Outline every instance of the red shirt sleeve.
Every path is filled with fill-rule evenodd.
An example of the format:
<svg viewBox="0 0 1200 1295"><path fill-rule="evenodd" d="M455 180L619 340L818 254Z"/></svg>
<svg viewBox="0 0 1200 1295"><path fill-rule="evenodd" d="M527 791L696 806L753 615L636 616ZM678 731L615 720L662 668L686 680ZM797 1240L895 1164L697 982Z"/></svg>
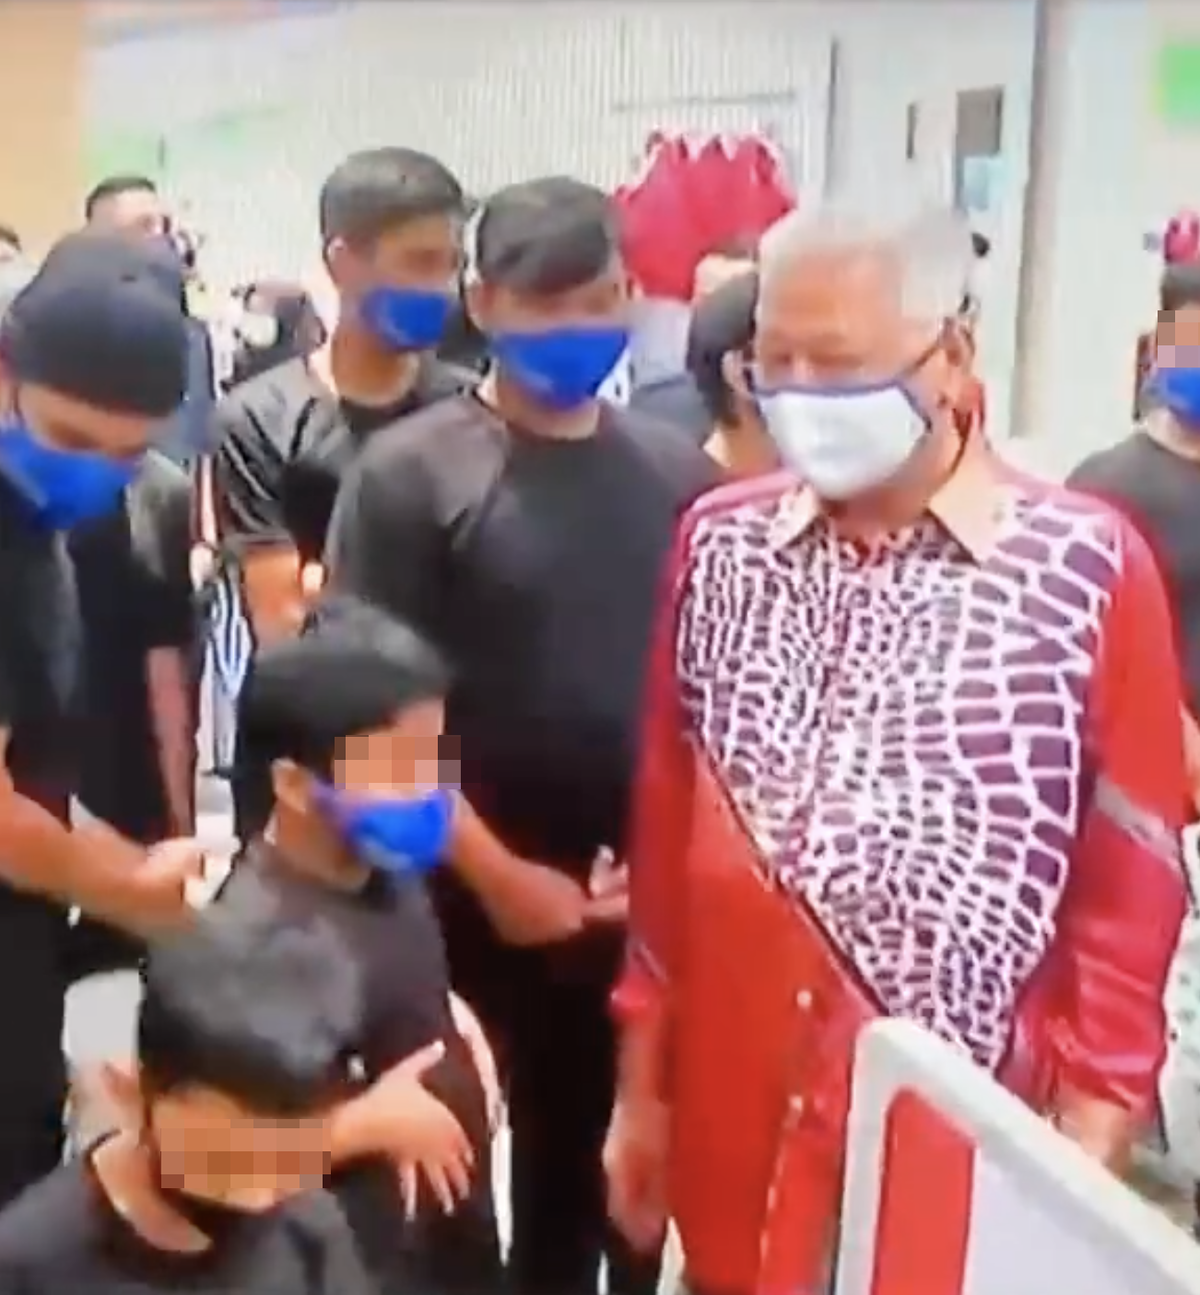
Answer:
<svg viewBox="0 0 1200 1295"><path fill-rule="evenodd" d="M1102 628L1089 715L1090 792L1060 916L1059 937L1068 972L1070 992L1059 1041L1061 1077L1074 1090L1132 1110L1150 1109L1165 1051L1164 986L1186 906L1180 847L1186 784L1180 715L1182 692L1172 622L1163 585L1148 547L1133 527L1119 519L1122 566Z"/></svg>
<svg viewBox="0 0 1200 1295"><path fill-rule="evenodd" d="M629 845L626 854L631 876L630 910L626 963L612 999L615 1011L626 1021L656 1009L662 1001L674 962L690 826L694 766L686 735L686 720L679 697L676 670L676 645L681 599L687 576L689 540L694 526L694 515L683 522L666 575L665 590L652 647L644 702L642 730Z"/></svg>

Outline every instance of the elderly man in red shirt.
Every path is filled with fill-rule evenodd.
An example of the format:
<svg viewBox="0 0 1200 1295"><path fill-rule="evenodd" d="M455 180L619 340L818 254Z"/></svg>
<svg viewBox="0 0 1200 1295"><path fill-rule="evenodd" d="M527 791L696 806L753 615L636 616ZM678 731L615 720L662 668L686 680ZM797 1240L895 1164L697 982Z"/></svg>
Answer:
<svg viewBox="0 0 1200 1295"><path fill-rule="evenodd" d="M883 214L834 205L786 216L762 241L756 338L747 376L788 473L721 489L695 505L679 539L651 682L634 848L629 964L616 999L625 1024L622 1083L605 1154L614 1220L633 1240L654 1243L668 1215L679 1228L690 1289L703 1295L790 1295L820 1288L834 1238L853 1045L861 1026L879 1014L910 1018L953 1042L1103 1161L1118 1166L1150 1105L1164 1051L1163 984L1185 905L1178 850L1184 780L1178 671L1162 584L1142 540L1106 505L1007 471L955 415L972 375L957 310L972 256L970 233L951 212L904 211L893 197Z"/></svg>

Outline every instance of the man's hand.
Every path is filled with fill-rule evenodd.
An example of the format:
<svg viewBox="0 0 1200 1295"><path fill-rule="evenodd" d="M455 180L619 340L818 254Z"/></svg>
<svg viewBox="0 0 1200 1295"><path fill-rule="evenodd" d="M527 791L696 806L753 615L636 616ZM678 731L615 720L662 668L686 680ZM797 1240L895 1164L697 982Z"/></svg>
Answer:
<svg viewBox="0 0 1200 1295"><path fill-rule="evenodd" d="M592 923L624 923L628 920L629 897L629 880L628 867L617 862L614 852L607 847L603 847L597 852L589 879L588 892L590 901L587 914L588 921Z"/></svg>
<svg viewBox="0 0 1200 1295"><path fill-rule="evenodd" d="M139 857L136 849L104 824L95 820L76 828L74 834L85 849L100 853L107 862L94 886L78 896L81 907L90 914L123 927L138 936L151 937L189 925L197 907L195 888L203 884L204 858L198 843L189 837L166 840Z"/></svg>
<svg viewBox="0 0 1200 1295"><path fill-rule="evenodd" d="M664 1103L652 1099L636 1100L619 1098L613 1112L603 1152L603 1165L607 1181L609 1214L613 1223L634 1249L649 1253L662 1242L668 1220L668 1196L667 1185L669 1134L669 1110Z"/></svg>
<svg viewBox="0 0 1200 1295"><path fill-rule="evenodd" d="M1086 1152L1119 1175L1127 1168L1137 1132L1137 1124L1129 1111L1112 1103L1090 1097L1065 1089L1057 1097L1055 1122L1060 1131Z"/></svg>
<svg viewBox="0 0 1200 1295"><path fill-rule="evenodd" d="M474 1155L466 1134L452 1112L424 1088L424 1076L445 1057L445 1044L436 1043L416 1052L384 1074L359 1101L369 1108L375 1148L394 1162L399 1169L406 1209L411 1217L416 1209L420 1177L424 1178L446 1215L454 1212L458 1202L469 1194Z"/></svg>

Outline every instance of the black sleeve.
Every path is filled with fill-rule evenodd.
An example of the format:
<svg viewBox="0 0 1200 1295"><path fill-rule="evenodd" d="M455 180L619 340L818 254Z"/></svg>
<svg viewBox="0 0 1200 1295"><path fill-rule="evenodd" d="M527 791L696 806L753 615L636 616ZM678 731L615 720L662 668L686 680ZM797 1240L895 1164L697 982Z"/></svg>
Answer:
<svg viewBox="0 0 1200 1295"><path fill-rule="evenodd" d="M287 457L278 428L270 425L275 420L247 403L237 391L216 405L213 466L214 500L222 539L235 548L274 545L290 545L292 541L286 524L283 507Z"/></svg>
<svg viewBox="0 0 1200 1295"><path fill-rule="evenodd" d="M439 641L442 622L440 599L445 560L444 537L429 469L419 456L399 453L382 443L370 445L343 479L327 535L325 561L328 589L360 597Z"/></svg>
<svg viewBox="0 0 1200 1295"><path fill-rule="evenodd" d="M0 621L0 732L10 730L16 719L20 682L14 655L16 648L11 620L6 618ZM0 605L11 608L19 605L24 597L12 568L12 560L4 560L2 549L5 537L0 532Z"/></svg>
<svg viewBox="0 0 1200 1295"><path fill-rule="evenodd" d="M187 473L161 458L149 462L141 478L135 483L130 496L131 535L134 553L138 601L143 627L143 643L146 648L168 647L191 648L195 639L196 625L190 575L191 521L191 484Z"/></svg>

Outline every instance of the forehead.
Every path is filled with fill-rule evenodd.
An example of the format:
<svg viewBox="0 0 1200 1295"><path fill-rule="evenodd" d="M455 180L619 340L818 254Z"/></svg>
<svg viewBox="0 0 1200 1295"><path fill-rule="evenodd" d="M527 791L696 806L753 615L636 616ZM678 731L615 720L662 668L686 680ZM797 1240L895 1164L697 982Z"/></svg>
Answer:
<svg viewBox="0 0 1200 1295"><path fill-rule="evenodd" d="M498 302L529 310L542 310L552 313L569 313L576 308L584 310L608 307L626 297L629 291L628 275L622 256L615 251L604 268L594 279L557 291L546 292L498 281L488 285Z"/></svg>
<svg viewBox="0 0 1200 1295"><path fill-rule="evenodd" d="M370 244L370 252L385 260L425 252L442 253L449 246L457 244L460 236L460 223L457 218L449 214L442 213L414 218L384 230Z"/></svg>
<svg viewBox="0 0 1200 1295"><path fill-rule="evenodd" d="M372 758L376 757L387 758L401 752L422 751L442 733L444 719L444 704L439 700L427 700L416 703L397 712L389 724L381 728L353 735L346 739L343 746L345 755Z"/></svg>
<svg viewBox="0 0 1200 1295"><path fill-rule="evenodd" d="M160 214L162 210L162 202L159 195L148 190L138 189L131 189L110 196L101 201L100 213L117 223L122 223Z"/></svg>
<svg viewBox="0 0 1200 1295"><path fill-rule="evenodd" d="M117 453L141 451L157 421L144 416L101 409L58 391L35 384L20 387L21 412L34 427L69 443L85 442L90 445Z"/></svg>
<svg viewBox="0 0 1200 1295"><path fill-rule="evenodd" d="M867 245L852 247L834 247L798 253L765 282L760 291L760 323L765 330L799 321L818 323L827 328L852 329L867 324L899 323L902 318L902 271L897 253L883 246Z"/></svg>

